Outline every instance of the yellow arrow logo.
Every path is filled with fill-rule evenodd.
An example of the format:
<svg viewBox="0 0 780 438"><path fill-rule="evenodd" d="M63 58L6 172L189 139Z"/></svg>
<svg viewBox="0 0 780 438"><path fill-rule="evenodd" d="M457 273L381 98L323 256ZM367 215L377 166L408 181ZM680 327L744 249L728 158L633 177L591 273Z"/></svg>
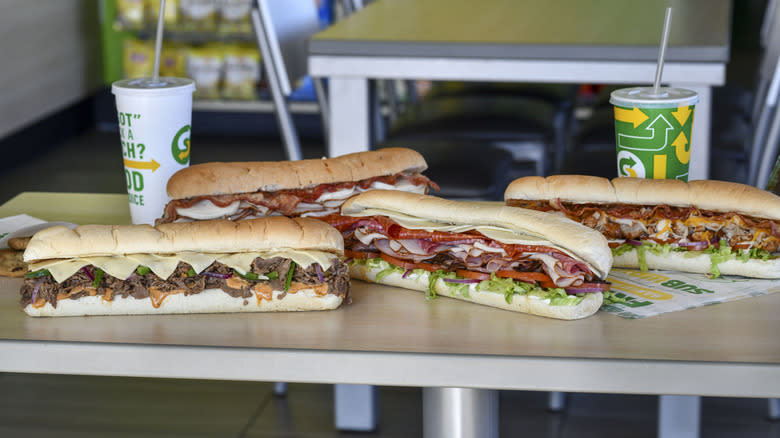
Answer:
<svg viewBox="0 0 780 438"><path fill-rule="evenodd" d="M124 159L124 163L125 167L137 169L151 169L153 173L160 167L159 163L153 159L149 162L141 161L135 161Z"/></svg>
<svg viewBox="0 0 780 438"><path fill-rule="evenodd" d="M635 107L630 110L625 109L617 107L615 107L615 119L619 121L632 123L634 128L636 128L648 119L648 116L641 111L640 109Z"/></svg>
<svg viewBox="0 0 780 438"><path fill-rule="evenodd" d="M691 113L691 110L689 106L683 106L672 112L672 114L677 120L680 124L680 126L684 126Z"/></svg>
<svg viewBox="0 0 780 438"><path fill-rule="evenodd" d="M674 146L676 156L680 163L685 164L689 163L690 155L690 147L686 147L689 143L688 139L682 131L671 144Z"/></svg>
<svg viewBox="0 0 780 438"><path fill-rule="evenodd" d="M184 160L189 156L190 150L190 139L186 139L184 142L186 149L178 154L179 161L183 161Z"/></svg>

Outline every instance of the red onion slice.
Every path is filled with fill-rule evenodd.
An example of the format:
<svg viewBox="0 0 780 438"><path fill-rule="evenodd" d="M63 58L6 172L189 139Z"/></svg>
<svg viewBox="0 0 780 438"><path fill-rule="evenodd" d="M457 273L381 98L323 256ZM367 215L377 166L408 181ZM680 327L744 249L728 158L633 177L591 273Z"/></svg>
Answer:
<svg viewBox="0 0 780 438"><path fill-rule="evenodd" d="M90 279L94 281L95 277L94 276L86 267L82 267L81 269Z"/></svg>
<svg viewBox="0 0 780 438"><path fill-rule="evenodd" d="M690 250L701 250L705 249L709 246L709 242L703 241L697 241L695 242L680 242L677 244L681 247L682 247L686 248Z"/></svg>
<svg viewBox="0 0 780 438"><path fill-rule="evenodd" d="M446 282L453 283L468 284L472 284L481 282L483 280L475 279L469 279L449 278L441 278Z"/></svg>
<svg viewBox="0 0 780 438"><path fill-rule="evenodd" d="M231 274L224 274L209 272L203 272L204 275L215 278L226 279L230 278L233 275Z"/></svg>
<svg viewBox="0 0 780 438"><path fill-rule="evenodd" d="M37 295L40 288L40 287L45 279L41 278L36 283L33 290L31 300L31 304L34 304L37 298Z"/></svg>
<svg viewBox="0 0 780 438"><path fill-rule="evenodd" d="M317 273L318 281L322 283L323 281L324 283L324 275L321 266L317 263L315 263L314 266L316 273Z"/></svg>
<svg viewBox="0 0 780 438"><path fill-rule="evenodd" d="M640 241L627 239L626 241L625 239L625 243L635 246L641 246L642 244Z"/></svg>
<svg viewBox="0 0 780 438"><path fill-rule="evenodd" d="M402 276L402 278L407 278L413 271L414 270L408 269L407 269Z"/></svg>

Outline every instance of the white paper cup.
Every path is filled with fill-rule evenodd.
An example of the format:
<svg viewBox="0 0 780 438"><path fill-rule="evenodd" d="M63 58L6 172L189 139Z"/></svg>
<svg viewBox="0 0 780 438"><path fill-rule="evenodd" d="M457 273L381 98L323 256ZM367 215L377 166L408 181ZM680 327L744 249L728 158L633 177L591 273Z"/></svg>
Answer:
<svg viewBox="0 0 780 438"><path fill-rule="evenodd" d="M166 191L167 180L177 171L188 166L190 159L190 134L192 110L192 98L195 87L193 80L186 78L161 77L155 84L150 77L120 80L112 84L112 92L115 96L131 216L133 224L151 224L163 214L163 209L170 199Z"/></svg>

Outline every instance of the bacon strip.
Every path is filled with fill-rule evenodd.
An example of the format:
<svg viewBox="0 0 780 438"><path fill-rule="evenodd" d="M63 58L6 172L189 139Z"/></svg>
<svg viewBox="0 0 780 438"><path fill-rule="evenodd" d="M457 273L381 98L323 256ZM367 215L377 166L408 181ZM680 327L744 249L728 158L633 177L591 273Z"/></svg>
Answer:
<svg viewBox="0 0 780 438"><path fill-rule="evenodd" d="M379 176L358 181L352 181L330 184L322 184L307 188L282 190L270 192L260 191L249 193L214 195L206 195L183 199L173 200L166 205L163 217L157 221L157 224L175 222L181 218L178 213L179 208L189 208L202 201L207 200L217 206L223 208L228 206L237 201L242 202L242 207L232 219L240 219L254 215L253 205L266 207L270 209L267 215L280 214L286 216L299 216L306 213L320 210L312 210L295 211L299 203L314 203L323 193L359 187L366 191L374 183L379 182L390 185L395 185L399 180L404 179L417 186L424 185L428 188L439 190L438 186L425 176L419 173L410 173L402 172L394 175Z"/></svg>

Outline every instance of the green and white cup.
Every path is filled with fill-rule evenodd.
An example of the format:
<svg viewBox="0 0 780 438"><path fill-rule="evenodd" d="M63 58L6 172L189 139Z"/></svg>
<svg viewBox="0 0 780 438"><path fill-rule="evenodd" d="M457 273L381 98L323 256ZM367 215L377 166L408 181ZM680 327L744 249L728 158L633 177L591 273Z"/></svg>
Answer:
<svg viewBox="0 0 780 438"><path fill-rule="evenodd" d="M676 179L687 181L688 177L691 152L691 136L695 104L700 100L696 92L680 88L659 87L655 94L653 87L636 87L616 90L611 93L610 103L614 105L618 176L657 179Z"/></svg>
<svg viewBox="0 0 780 438"><path fill-rule="evenodd" d="M151 224L163 214L163 209L170 199L166 191L167 180L177 171L188 166L190 161L190 139L193 93L195 89L194 80L186 78L161 77L158 82L153 82L152 78L140 78L120 80L112 84L112 92L115 96L130 209L133 224Z"/></svg>

